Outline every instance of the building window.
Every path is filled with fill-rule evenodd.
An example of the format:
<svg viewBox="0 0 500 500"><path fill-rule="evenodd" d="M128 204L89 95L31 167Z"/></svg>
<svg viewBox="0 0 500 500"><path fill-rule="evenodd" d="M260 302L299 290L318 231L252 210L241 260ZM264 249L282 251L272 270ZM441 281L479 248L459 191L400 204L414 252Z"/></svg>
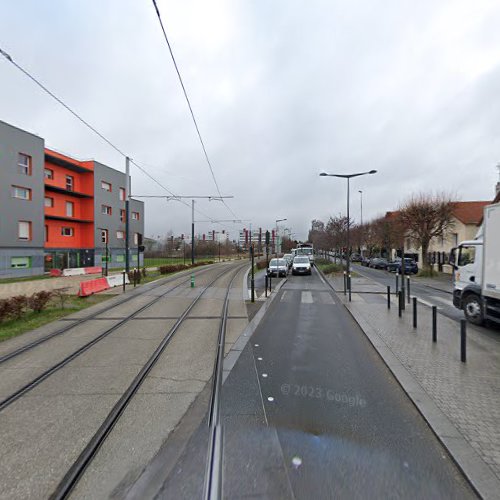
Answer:
<svg viewBox="0 0 500 500"><path fill-rule="evenodd" d="M30 176L31 174L31 170L32 160L31 156L22 153L18 153L18 170L20 174Z"/></svg>
<svg viewBox="0 0 500 500"><path fill-rule="evenodd" d="M12 186L12 197L25 200L31 200L31 189L21 187L17 186Z"/></svg>
<svg viewBox="0 0 500 500"><path fill-rule="evenodd" d="M101 242L104 243L108 243L108 230L106 229L101 229Z"/></svg>
<svg viewBox="0 0 500 500"><path fill-rule="evenodd" d="M120 211L120 221L124 223L126 219L126 211L122 209Z"/></svg>
<svg viewBox="0 0 500 500"><path fill-rule="evenodd" d="M73 227L61 227L61 235L67 237L73 237L74 235L74 231Z"/></svg>
<svg viewBox="0 0 500 500"><path fill-rule="evenodd" d="M31 257L11 257L11 268L31 268Z"/></svg>
<svg viewBox="0 0 500 500"><path fill-rule="evenodd" d="M75 203L66 201L66 216L71 217L75 216L74 215L74 204Z"/></svg>
<svg viewBox="0 0 500 500"><path fill-rule="evenodd" d="M126 195L125 188L120 187L119 190L119 197L120 201L125 201Z"/></svg>
<svg viewBox="0 0 500 500"><path fill-rule="evenodd" d="M29 221L19 221L18 224L18 239L24 241L30 241L31 239L31 222Z"/></svg>
<svg viewBox="0 0 500 500"><path fill-rule="evenodd" d="M117 240L118 239L124 239L124 232L119 230L116 233Z"/></svg>
<svg viewBox="0 0 500 500"><path fill-rule="evenodd" d="M72 176L66 175L66 189L69 191L73 191L74 187L74 179Z"/></svg>
<svg viewBox="0 0 500 500"><path fill-rule="evenodd" d="M44 241L47 242L48 242L49 234L49 230L48 225L45 225L44 228Z"/></svg>
<svg viewBox="0 0 500 500"><path fill-rule="evenodd" d="M116 258L116 262L121 262L119 263L125 262L125 256L123 255L117 255Z"/></svg>
<svg viewBox="0 0 500 500"><path fill-rule="evenodd" d="M132 220L137 220L138 222L139 218L139 213L137 212L132 212L131 216Z"/></svg>
<svg viewBox="0 0 500 500"><path fill-rule="evenodd" d="M101 187L106 191L111 192L112 190L112 185L110 183L103 181L101 181Z"/></svg>
<svg viewBox="0 0 500 500"><path fill-rule="evenodd" d="M101 213L105 215L112 215L112 209L111 207L106 205L102 205L101 208Z"/></svg>
<svg viewBox="0 0 500 500"><path fill-rule="evenodd" d="M53 207L54 205L54 199L51 197L45 197L44 201L45 207Z"/></svg>
<svg viewBox="0 0 500 500"><path fill-rule="evenodd" d="M49 169L50 168L45 168L44 171L44 177L47 179L52 179L54 178L54 174L53 170Z"/></svg>

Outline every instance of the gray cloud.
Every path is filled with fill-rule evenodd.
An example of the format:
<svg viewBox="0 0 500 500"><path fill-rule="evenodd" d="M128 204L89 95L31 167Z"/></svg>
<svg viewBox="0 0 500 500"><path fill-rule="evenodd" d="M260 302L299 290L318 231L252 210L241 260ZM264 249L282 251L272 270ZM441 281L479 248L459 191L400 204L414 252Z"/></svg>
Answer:
<svg viewBox="0 0 500 500"><path fill-rule="evenodd" d="M341 173L376 168L380 174L353 181L352 215L359 219L359 188L364 191L364 219L394 208L411 192L429 189L457 192L463 199L490 199L496 179L495 165L500 158L500 107L497 96L500 82L500 7L489 1L409 2L336 1L214 2L189 1L177 2L158 1L222 191L236 197L230 204L239 217L252 220L253 227L272 225L276 217L284 217L300 238L306 236L310 220L345 211L345 181L318 178L321 169ZM183 194L216 194L204 159L151 4L129 0L75 2L26 0L3 7L0 23L1 46L118 145L175 192ZM50 146L81 158L93 157L122 170L125 161L4 61L0 61L0 119L42 135ZM190 209L176 203L147 200L147 234L189 231ZM134 170L134 192L161 194L161 189ZM198 207L215 218L233 218L221 203L199 202ZM212 229L212 224L199 224L202 231ZM228 226L233 235L239 226Z"/></svg>

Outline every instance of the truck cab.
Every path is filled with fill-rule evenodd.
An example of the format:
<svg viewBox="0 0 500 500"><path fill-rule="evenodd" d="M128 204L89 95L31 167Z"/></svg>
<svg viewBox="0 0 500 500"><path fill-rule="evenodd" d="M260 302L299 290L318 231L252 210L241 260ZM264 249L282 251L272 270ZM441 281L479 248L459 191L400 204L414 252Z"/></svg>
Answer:
<svg viewBox="0 0 500 500"><path fill-rule="evenodd" d="M450 263L454 265L453 284L453 303L455 307L463 310L466 317L470 322L477 324L482 324L484 320L482 311L481 296L482 259L483 251L483 238L461 242L459 246L453 249L450 258Z"/></svg>

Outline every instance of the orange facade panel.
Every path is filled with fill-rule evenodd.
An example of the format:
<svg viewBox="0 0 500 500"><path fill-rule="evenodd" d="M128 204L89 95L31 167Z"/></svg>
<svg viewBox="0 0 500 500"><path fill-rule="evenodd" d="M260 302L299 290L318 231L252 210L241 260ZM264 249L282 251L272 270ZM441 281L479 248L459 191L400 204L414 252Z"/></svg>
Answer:
<svg viewBox="0 0 500 500"><path fill-rule="evenodd" d="M93 161L81 162L51 150L46 149L45 164L45 248L64 248L73 249L94 247L94 182Z"/></svg>
<svg viewBox="0 0 500 500"><path fill-rule="evenodd" d="M71 221L65 221L45 219L45 248L66 248L70 249L85 248L94 248L94 238L93 223L83 223Z"/></svg>

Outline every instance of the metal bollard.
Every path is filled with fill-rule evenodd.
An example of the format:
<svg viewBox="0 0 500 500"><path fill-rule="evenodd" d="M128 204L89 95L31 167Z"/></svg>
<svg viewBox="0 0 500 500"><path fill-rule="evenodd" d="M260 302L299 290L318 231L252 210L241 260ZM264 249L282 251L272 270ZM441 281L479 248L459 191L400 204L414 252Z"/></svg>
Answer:
<svg viewBox="0 0 500 500"><path fill-rule="evenodd" d="M254 303L255 301L255 287L254 280L252 277L251 282L251 302Z"/></svg>
<svg viewBox="0 0 500 500"><path fill-rule="evenodd" d="M400 273L396 272L396 277L395 275L396 280L395 293L398 294L399 292L399 274Z"/></svg>
<svg viewBox="0 0 500 500"><path fill-rule="evenodd" d="M437 306L432 306L432 340L433 342L437 342Z"/></svg>
<svg viewBox="0 0 500 500"><path fill-rule="evenodd" d="M125 281L126 271L124 271L122 272L123 278L123 292L125 292L126 283Z"/></svg>
<svg viewBox="0 0 500 500"><path fill-rule="evenodd" d="M415 297L413 297L413 328L417 328L417 298Z"/></svg>
<svg viewBox="0 0 500 500"><path fill-rule="evenodd" d="M437 306L432 306L432 340L433 342L437 342Z"/></svg>
<svg viewBox="0 0 500 500"><path fill-rule="evenodd" d="M195 286L195 277L193 273L191 276L191 280L190 284L191 288L194 288Z"/></svg>
<svg viewBox="0 0 500 500"><path fill-rule="evenodd" d="M272 277L270 274L269 279L269 293L273 292L272 291Z"/></svg>
<svg viewBox="0 0 500 500"><path fill-rule="evenodd" d="M401 317L402 317L402 292L400 291L398 291L398 316Z"/></svg>
<svg viewBox="0 0 500 500"><path fill-rule="evenodd" d="M466 328L467 322L463 318L460 322L461 330L461 350L460 348L461 354L461 362L466 362Z"/></svg>
<svg viewBox="0 0 500 500"><path fill-rule="evenodd" d="M136 287L137 275L137 269L134 268L133 275L133 280L134 288Z"/></svg>
<svg viewBox="0 0 500 500"><path fill-rule="evenodd" d="M349 298L349 302L351 302L351 276L349 273L348 278L348 282Z"/></svg>
<svg viewBox="0 0 500 500"><path fill-rule="evenodd" d="M347 278L345 270L343 274L344 284L344 295L346 295L347 282Z"/></svg>
<svg viewBox="0 0 500 500"><path fill-rule="evenodd" d="M391 293L391 287L389 286L387 286L387 308L390 309L391 307L390 295Z"/></svg>
<svg viewBox="0 0 500 500"><path fill-rule="evenodd" d="M265 279L265 296L267 299L268 293L268 277L266 274Z"/></svg>
<svg viewBox="0 0 500 500"><path fill-rule="evenodd" d="M407 288L408 300L408 304L410 304L410 278L408 275L407 280Z"/></svg>

